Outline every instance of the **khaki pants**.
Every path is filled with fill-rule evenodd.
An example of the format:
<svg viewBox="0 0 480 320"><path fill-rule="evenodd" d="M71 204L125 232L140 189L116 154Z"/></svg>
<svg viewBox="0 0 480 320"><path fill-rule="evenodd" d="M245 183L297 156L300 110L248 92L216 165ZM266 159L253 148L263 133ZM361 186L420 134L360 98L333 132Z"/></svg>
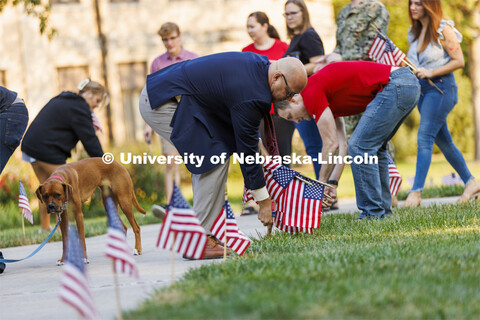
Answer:
<svg viewBox="0 0 480 320"><path fill-rule="evenodd" d="M218 166L206 173L202 174L191 174L193 193L193 209L208 234L212 226L221 210L225 200L225 190L228 173L229 161ZM141 92L139 106L141 114L146 123L158 134L163 138L171 143L170 137L172 130L170 123L178 105L176 102L168 102L152 110L145 87Z"/></svg>

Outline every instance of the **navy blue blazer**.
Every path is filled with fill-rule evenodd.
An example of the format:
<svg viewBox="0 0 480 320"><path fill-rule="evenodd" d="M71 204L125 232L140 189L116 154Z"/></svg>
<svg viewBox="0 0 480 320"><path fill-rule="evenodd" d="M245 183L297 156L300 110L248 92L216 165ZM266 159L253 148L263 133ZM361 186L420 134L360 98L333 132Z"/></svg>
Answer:
<svg viewBox="0 0 480 320"><path fill-rule="evenodd" d="M148 76L146 86L150 102L153 110L179 95L183 95L171 122L172 129L171 139L181 156L185 153L206 156L203 165L198 168L191 164L186 164L190 172L197 174L205 173L217 166L210 161L211 156L226 153L228 157L234 152L254 155L258 152L258 130L261 119L269 112L272 100L268 77L269 61L267 57L252 53L226 52L202 57L178 63L162 69ZM266 185L261 164L240 164L246 187L253 189L258 189Z"/></svg>

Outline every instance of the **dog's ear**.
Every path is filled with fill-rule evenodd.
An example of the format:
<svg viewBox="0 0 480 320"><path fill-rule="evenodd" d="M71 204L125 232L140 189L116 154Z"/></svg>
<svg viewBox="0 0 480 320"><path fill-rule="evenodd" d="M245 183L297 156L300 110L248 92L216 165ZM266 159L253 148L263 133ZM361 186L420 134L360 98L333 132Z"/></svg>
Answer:
<svg viewBox="0 0 480 320"><path fill-rule="evenodd" d="M36 193L35 191L37 197L42 204L44 202L42 197L42 193L43 185L41 185L37 188Z"/></svg>
<svg viewBox="0 0 480 320"><path fill-rule="evenodd" d="M63 185L64 192L65 198L65 200L69 199L71 196L73 188L72 187L70 184L63 183L62 185Z"/></svg>

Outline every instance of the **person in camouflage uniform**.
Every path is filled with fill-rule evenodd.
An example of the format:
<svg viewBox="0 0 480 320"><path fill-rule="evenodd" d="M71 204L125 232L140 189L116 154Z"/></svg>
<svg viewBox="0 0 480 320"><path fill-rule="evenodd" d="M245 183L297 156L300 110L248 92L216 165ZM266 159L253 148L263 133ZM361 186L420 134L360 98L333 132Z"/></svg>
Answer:
<svg viewBox="0 0 480 320"><path fill-rule="evenodd" d="M340 56L338 61L343 60L371 60L368 56L369 49L377 33L375 26L383 31L387 34L389 21L389 13L383 4L376 0L364 0L358 1L352 0L350 4L344 7L341 11L337 19L337 31L336 35L337 43L333 53ZM347 137L349 139L363 114L356 115L344 118Z"/></svg>
<svg viewBox="0 0 480 320"><path fill-rule="evenodd" d="M324 56L319 60L314 72L319 70L328 64L339 61L357 60L372 61L367 54L377 34L377 27L387 34L389 21L389 13L385 6L377 0L351 0L351 3L342 9L336 21L337 25L336 39L337 41L336 46L333 52ZM347 140L349 140L363 113L344 117L345 128L347 135ZM394 160L394 147L390 140L388 146L388 151Z"/></svg>
<svg viewBox="0 0 480 320"><path fill-rule="evenodd" d="M337 19L337 30L336 34L337 44L333 52L341 56L341 60L369 60L368 53L370 47L377 34L376 27L387 33L389 21L389 12L382 3L376 0L364 0L358 1L352 0L350 4L344 7L341 11Z"/></svg>
<svg viewBox="0 0 480 320"><path fill-rule="evenodd" d="M336 21L337 25L337 30L336 35L337 43L333 53L326 55L320 60L315 72L330 63L339 61L356 60L360 60L369 61L368 52L373 41L377 34L376 27L387 33L389 21L389 13L385 6L377 0L351 0L351 3L342 9ZM348 117L344 117L347 139L349 139L362 115L362 113ZM389 151L393 158L393 148L389 142Z"/></svg>

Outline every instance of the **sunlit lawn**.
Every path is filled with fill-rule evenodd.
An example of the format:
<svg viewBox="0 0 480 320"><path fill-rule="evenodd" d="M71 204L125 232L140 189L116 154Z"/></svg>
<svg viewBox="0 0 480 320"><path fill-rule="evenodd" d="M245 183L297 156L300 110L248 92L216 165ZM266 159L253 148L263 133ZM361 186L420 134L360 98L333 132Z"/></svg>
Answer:
<svg viewBox="0 0 480 320"><path fill-rule="evenodd" d="M184 278L172 286L162 289L135 311L129 313L126 318L131 319L477 319L480 312L480 267L480 209L478 203L474 202L458 206L450 205L410 209L396 209L393 217L382 220L358 221L355 215L347 214L327 215L322 222L322 228L312 235L302 234L295 236L278 232L271 238L255 241L244 256L231 258L224 263L205 265L187 272Z"/></svg>

